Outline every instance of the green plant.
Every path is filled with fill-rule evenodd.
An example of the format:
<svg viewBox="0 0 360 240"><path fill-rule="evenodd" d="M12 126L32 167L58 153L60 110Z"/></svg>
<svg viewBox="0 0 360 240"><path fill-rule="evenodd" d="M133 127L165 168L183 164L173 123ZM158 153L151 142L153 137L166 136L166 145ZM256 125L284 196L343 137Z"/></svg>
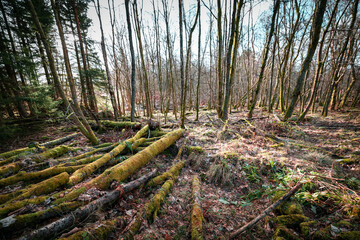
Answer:
<svg viewBox="0 0 360 240"><path fill-rule="evenodd" d="M258 173L258 170L259 168L255 166L250 165L246 163L243 166L243 168L247 174L247 177L250 182L259 182L261 179Z"/></svg>

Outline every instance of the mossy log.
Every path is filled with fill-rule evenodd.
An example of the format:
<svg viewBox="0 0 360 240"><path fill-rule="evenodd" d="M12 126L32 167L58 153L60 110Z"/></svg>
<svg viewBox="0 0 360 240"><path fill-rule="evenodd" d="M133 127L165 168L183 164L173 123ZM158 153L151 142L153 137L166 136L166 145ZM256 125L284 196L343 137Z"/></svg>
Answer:
<svg viewBox="0 0 360 240"><path fill-rule="evenodd" d="M104 143L98 145L92 147L94 148L102 148L107 147L112 145L114 143L108 142Z"/></svg>
<svg viewBox="0 0 360 240"><path fill-rule="evenodd" d="M161 137L167 134L168 133L160 130L153 130L155 131L151 131L150 134L151 137Z"/></svg>
<svg viewBox="0 0 360 240"><path fill-rule="evenodd" d="M108 146L100 148L96 148L82 154L72 157L65 158L61 159L59 159L59 161L64 162L64 161L67 162L77 160L91 156L96 153L101 152L107 152L114 149L114 148L120 144L121 143L113 143L109 146Z"/></svg>
<svg viewBox="0 0 360 240"><path fill-rule="evenodd" d="M148 220L149 222L153 222L153 221L157 216L159 210L162 203L163 201L164 203L165 198L168 194L172 188L174 184L174 180L172 179L168 179L157 192L153 198L144 206L145 212L145 216Z"/></svg>
<svg viewBox="0 0 360 240"><path fill-rule="evenodd" d="M5 178L0 180L0 187L8 186L16 183L21 181L38 180L45 179L63 172L72 173L78 169L82 168L85 165L78 165L74 166L56 166L45 169L40 171L32 172L20 172L15 175Z"/></svg>
<svg viewBox="0 0 360 240"><path fill-rule="evenodd" d="M92 213L101 208L105 205L113 202L121 197L125 194L133 190L141 185L147 181L156 174L156 170L153 171L145 175L138 179L133 181L126 184L120 185L117 189L107 193L106 195L98 199L93 201L85 206L77 209L71 213L60 219L30 233L20 238L21 240L40 239L48 239L55 236L64 230L69 228L73 226L74 222L79 222L85 219Z"/></svg>
<svg viewBox="0 0 360 240"><path fill-rule="evenodd" d="M203 148L199 146L185 146L186 149L189 154L193 152L201 153L203 152Z"/></svg>
<svg viewBox="0 0 360 240"><path fill-rule="evenodd" d="M123 129L124 128L140 129L141 127L141 123L137 122L124 121L120 122L107 120L101 120L99 121L101 125L107 128ZM92 120L90 120L89 123L93 126L97 125L96 124L96 122Z"/></svg>
<svg viewBox="0 0 360 240"><path fill-rule="evenodd" d="M40 150L34 147L32 148L27 148L29 149L25 151L18 154L5 159L0 161L0 166L3 166L10 163L15 162L19 160L24 158L25 157L29 157L34 155L34 153L39 151ZM41 150L43 150L42 148Z"/></svg>
<svg viewBox="0 0 360 240"><path fill-rule="evenodd" d="M80 135L79 133L75 133L70 135L69 135L62 138L40 144L40 146L42 146L48 148L56 145L61 144L74 138L75 138ZM25 147L25 148L16 149L11 151L5 152L0 154L0 158L5 159L19 154L24 152L29 151L34 148Z"/></svg>
<svg viewBox="0 0 360 240"><path fill-rule="evenodd" d="M132 221L127 228L128 229L123 238L124 239L128 240L129 239L133 239L135 235L136 235L140 228L145 217L150 222L154 221L156 217L161 204L174 185L174 180L172 179L168 179L157 192L137 213L135 217Z"/></svg>
<svg viewBox="0 0 360 240"><path fill-rule="evenodd" d="M61 156L70 151L74 152L75 151L79 150L79 148L73 148L65 145L61 145L52 149L50 149L42 153L36 155L30 158L31 161L40 162L46 160L50 158L55 158Z"/></svg>
<svg viewBox="0 0 360 240"><path fill-rule="evenodd" d="M88 176L115 157L119 154L126 149L127 146L132 144L137 140L139 139L148 132L148 127L147 125L144 127L131 138L126 140L120 144L110 152L106 154L105 154L100 158L93 162L88 164L74 172L71 176L69 182L70 185L74 185L78 183Z"/></svg>
<svg viewBox="0 0 360 240"><path fill-rule="evenodd" d="M146 164L155 156L163 151L174 143L183 135L184 131L183 129L179 129L169 133L165 136L146 148L142 151L130 157L123 162L107 170L102 174L92 180L89 184L94 185L101 189L107 189L112 181L115 180L119 182L123 181L137 170Z"/></svg>
<svg viewBox="0 0 360 240"><path fill-rule="evenodd" d="M82 158L76 160L70 160L64 163L57 165L60 166L74 166L86 164L90 163L98 159L104 155L102 154L98 154L94 155Z"/></svg>
<svg viewBox="0 0 360 240"><path fill-rule="evenodd" d="M0 231L11 234L12 231L21 229L25 227L30 227L42 222L42 221L56 217L63 216L63 215L72 211L83 205L85 203L78 201L72 201L74 202L69 202L61 204L57 206L52 206L44 210L32 213L15 216L11 215L8 217L0 220Z"/></svg>
<svg viewBox="0 0 360 240"><path fill-rule="evenodd" d="M57 239L60 240L81 240L86 239L90 240L107 239L109 235L113 232L123 228L126 224L126 219L122 216L111 219L102 222L93 224L91 227L87 227L86 229L79 231L67 237Z"/></svg>
<svg viewBox="0 0 360 240"><path fill-rule="evenodd" d="M281 215L274 218L274 222L280 225L281 225L292 228L300 227L300 224L304 222L308 222L309 220L309 218L301 214L292 214L288 215Z"/></svg>
<svg viewBox="0 0 360 240"><path fill-rule="evenodd" d="M40 144L40 146L43 146L47 148L52 147L56 145L58 145L75 138L81 134L79 133L74 133L69 135L68 135L64 137L57 139L47 142Z"/></svg>
<svg viewBox="0 0 360 240"><path fill-rule="evenodd" d="M28 187L24 189L14 192L8 194L0 195L0 202L1 204L9 200L14 201L25 199L26 199L32 196L37 196L53 192L54 191L60 186L64 185L69 181L69 177L68 173L64 172L60 174L48 179L36 184L31 185Z"/></svg>
<svg viewBox="0 0 360 240"><path fill-rule="evenodd" d="M25 148L16 149L11 151L5 152L0 154L0 159L4 159L17 155L21 153L29 150L30 149L29 147L25 147Z"/></svg>
<svg viewBox="0 0 360 240"><path fill-rule="evenodd" d="M58 198L61 194L64 194L65 190L53 194L49 196L42 196L26 199L19 201L12 201L11 204L6 204L0 205L0 218L6 217L8 214L14 211L23 207L28 206L32 204L39 204L44 203L48 198L49 200Z"/></svg>
<svg viewBox="0 0 360 240"><path fill-rule="evenodd" d="M169 170L154 178L149 181L146 186L149 187L153 187L161 184L167 180L168 179L175 179L177 178L179 174L181 169L185 166L186 161L184 160L185 161L181 161L172 166ZM179 150L178 154L175 158L174 161L175 161L180 158L183 148L182 146Z"/></svg>
<svg viewBox="0 0 360 240"><path fill-rule="evenodd" d="M7 164L11 162L13 163L17 163L20 167L23 167L26 163L27 162L34 162L39 163L50 158L56 158L63 155L68 152L71 151L76 151L80 149L78 148L73 148L68 146L62 145L51 149L47 150L41 153L29 156L27 155L30 154L36 150L36 148L31 148L30 151L27 151L15 156L6 159L2 161L1 162L1 166L5 165L6 166L3 167L8 168L5 164ZM3 175L5 172L5 170L3 170Z"/></svg>
<svg viewBox="0 0 360 240"><path fill-rule="evenodd" d="M199 178L195 176L193 179L192 184L192 194L193 202L192 206L191 225L191 239L194 240L202 240L203 238L203 230L202 232L203 226L202 227L203 219L203 214L201 209L200 192L200 183Z"/></svg>
<svg viewBox="0 0 360 240"><path fill-rule="evenodd" d="M106 170L101 174L97 177L88 182L82 187L76 189L72 191L62 198L55 200L55 205L66 201L70 201L76 198L87 190L94 186L100 189L107 189L114 180L118 182L122 182L140 168L149 162L153 157L162 152L167 148L174 143L183 135L184 131L183 129L179 129L169 133L165 136L154 143L142 151L130 157L124 161Z"/></svg>
<svg viewBox="0 0 360 240"><path fill-rule="evenodd" d="M13 174L17 173L21 169L23 164L22 164L18 162L13 162L15 163L6 164L8 165L2 166L0 168L0 177L6 177Z"/></svg>

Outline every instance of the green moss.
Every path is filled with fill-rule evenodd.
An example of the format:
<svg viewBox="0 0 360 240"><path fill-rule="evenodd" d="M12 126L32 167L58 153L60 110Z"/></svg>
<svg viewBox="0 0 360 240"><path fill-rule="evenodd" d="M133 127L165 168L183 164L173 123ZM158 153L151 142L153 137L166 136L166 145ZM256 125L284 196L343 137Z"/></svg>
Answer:
<svg viewBox="0 0 360 240"><path fill-rule="evenodd" d="M285 192L287 191L283 191L282 190L274 192L272 199L272 202L276 202L278 200L287 193Z"/></svg>
<svg viewBox="0 0 360 240"><path fill-rule="evenodd" d="M345 164L351 164L358 163L360 160L359 158L347 158L339 160L340 163Z"/></svg>
<svg viewBox="0 0 360 240"><path fill-rule="evenodd" d="M333 225L340 228L348 228L352 226L353 225L349 222L344 220L340 220L340 221Z"/></svg>
<svg viewBox="0 0 360 240"><path fill-rule="evenodd" d="M275 217L274 220L275 223L288 227L293 227L291 228L298 227L302 222L306 222L309 220L308 217L305 216L301 214L291 214L289 215L283 215Z"/></svg>
<svg viewBox="0 0 360 240"><path fill-rule="evenodd" d="M193 152L203 153L201 152L203 152L203 148L199 146L186 146L186 148L189 154Z"/></svg>
<svg viewBox="0 0 360 240"><path fill-rule="evenodd" d="M319 230L314 233L313 240L326 240L331 239L332 236L331 235L330 226L329 226L325 228L323 228Z"/></svg>
<svg viewBox="0 0 360 240"><path fill-rule="evenodd" d="M296 202L292 202L286 201L276 208L275 211L279 213L280 214L284 215L297 214L303 214L303 210L300 204Z"/></svg>
<svg viewBox="0 0 360 240"><path fill-rule="evenodd" d="M340 240L356 240L360 239L360 231L351 231L347 232L343 232L338 235L337 239Z"/></svg>
<svg viewBox="0 0 360 240"><path fill-rule="evenodd" d="M315 221L307 221L309 222L304 222L300 223L300 227L302 235L306 237L308 237L310 233L310 227L314 226L314 224L315 226L317 222Z"/></svg>
<svg viewBox="0 0 360 240"><path fill-rule="evenodd" d="M274 237L276 238L272 238L275 240L287 240L283 237Z"/></svg>
<svg viewBox="0 0 360 240"><path fill-rule="evenodd" d="M151 222L157 217L157 214L160 208L160 206L164 200L166 196L170 191L172 188L174 184L174 180L170 179L166 181L155 195L144 207L145 211L145 215L147 219Z"/></svg>
<svg viewBox="0 0 360 240"><path fill-rule="evenodd" d="M296 202L286 201L285 201L276 208L275 211L276 212L279 214L283 215L296 214L303 214L303 210L300 204ZM286 192L284 191L277 191L273 196L272 201L275 202L281 198Z"/></svg>
<svg viewBox="0 0 360 240"><path fill-rule="evenodd" d="M284 226L279 226L275 231L274 235L274 239L281 237L280 238L280 239L283 238L289 240L300 240L300 238L295 235L292 231Z"/></svg>

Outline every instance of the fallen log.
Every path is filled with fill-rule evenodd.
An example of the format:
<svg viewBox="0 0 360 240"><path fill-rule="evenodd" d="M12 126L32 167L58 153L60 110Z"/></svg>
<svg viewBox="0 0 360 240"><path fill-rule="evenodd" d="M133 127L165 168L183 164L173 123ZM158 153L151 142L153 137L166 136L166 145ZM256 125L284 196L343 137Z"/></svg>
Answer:
<svg viewBox="0 0 360 240"><path fill-rule="evenodd" d="M133 190L138 187L149 179L156 174L156 168L153 171L145 175L140 178L129 183L120 185L117 189L112 191L108 193L104 196L92 202L81 208L76 209L76 210L62 218L54 222L32 232L20 238L21 240L40 239L48 239L55 236L62 231L85 219L92 213L101 208L105 205L113 202L127 193Z"/></svg>
<svg viewBox="0 0 360 240"><path fill-rule="evenodd" d="M39 149L35 147L31 147L33 148L27 148L29 149L25 151L0 161L0 166L6 165L6 164L14 162L20 160L18 159L22 159L26 156L30 157L31 156L35 155L36 152L39 152L39 150L45 150L43 149Z"/></svg>
<svg viewBox="0 0 360 240"><path fill-rule="evenodd" d="M15 216L11 215L8 217L0 220L0 228L1 232L11 234L13 231L22 229L26 227L30 227L49 219L56 217L61 217L65 214L75 210L84 204L83 202L79 201L69 202L63 203L57 206L52 206L44 210L39 211L32 213Z"/></svg>
<svg viewBox="0 0 360 240"><path fill-rule="evenodd" d="M39 145L48 148L57 145L61 144L74 138L75 138L81 134L79 133L73 133L73 134L66 136L62 138L57 139L47 142L41 144ZM19 154L26 151L28 151L32 148L26 147L24 148L16 149L11 151L5 152L0 154L0 158L4 158L3 159L11 157Z"/></svg>
<svg viewBox="0 0 360 240"><path fill-rule="evenodd" d="M58 160L58 161L63 162L67 162L77 160L91 156L96 153L101 152L107 152L114 149L114 148L120 144L120 142L118 143L113 143L109 146L107 146L100 148L95 148L89 151L79 155L72 157L63 158Z"/></svg>
<svg viewBox="0 0 360 240"><path fill-rule="evenodd" d="M145 217L150 222L154 221L157 216L157 213L160 208L161 203L163 202L165 198L172 188L174 184L174 180L172 179L168 179L157 192L152 199L147 202L137 213L135 217L130 224L126 227L125 232L126 232L124 236L123 235L123 239L133 239L135 235L136 235L140 228Z"/></svg>
<svg viewBox="0 0 360 240"><path fill-rule="evenodd" d="M122 216L111 219L102 222L93 224L91 227L87 227L86 229L79 231L67 237L57 239L60 240L79 240L86 239L90 240L107 239L108 236L113 232L123 228L126 224L126 221L123 216Z"/></svg>
<svg viewBox="0 0 360 240"><path fill-rule="evenodd" d="M77 170L81 168L85 165L76 165L74 166L56 166L45 169L40 171L30 172L20 172L15 175L5 178L0 180L0 188L2 187L11 185L21 181L40 180L48 178L61 173L66 172L70 174Z"/></svg>
<svg viewBox="0 0 360 240"><path fill-rule="evenodd" d="M63 195L66 190L63 191L59 192L58 192L49 196L42 196L26 199L19 201L15 201L10 203L12 204L6 204L0 205L0 218L2 218L8 216L8 214L13 212L19 209L25 207L23 206L28 206L32 204L38 205L50 200L58 198L62 193Z"/></svg>
<svg viewBox="0 0 360 240"><path fill-rule="evenodd" d="M81 134L79 133L73 133L73 134L57 139L47 142L41 144L39 145L47 148L52 147L53 147L53 146L61 144L74 138L75 138Z"/></svg>
<svg viewBox="0 0 360 240"><path fill-rule="evenodd" d="M146 164L154 157L158 154L162 152L174 143L183 135L184 131L183 129L179 129L169 133L165 136L146 148L142 151L130 157L122 163L115 166L107 170L102 174L92 180L89 184L93 184L97 187L101 189L107 189L113 180L120 182L124 180L137 170Z"/></svg>
<svg viewBox="0 0 360 240"><path fill-rule="evenodd" d="M146 148L142 151L130 157L124 161L104 171L102 174L88 182L82 187L76 189L72 191L62 198L55 201L56 204L67 201L70 201L76 198L87 190L94 186L100 189L106 190L114 180L118 182L122 182L123 181L140 168L149 162L153 157L162 152L167 148L174 143L183 135L184 131L183 129L179 129L169 133L165 136Z"/></svg>
<svg viewBox="0 0 360 240"><path fill-rule="evenodd" d="M159 185L163 183L168 179L176 179L178 176L180 172L180 171L184 166L186 162L185 160L183 161L181 161L172 166L169 170L154 178L147 183L146 187L153 187ZM183 147L181 147L177 156L175 157L174 162L178 160L180 158L182 151Z"/></svg>
<svg viewBox="0 0 360 240"><path fill-rule="evenodd" d="M200 183L199 178L195 176L193 179L192 184L192 194L193 202L192 206L191 225L191 239L194 240L202 240L203 238L203 233L202 229L203 229L202 223L204 218L203 219L203 214L201 209L200 192Z"/></svg>
<svg viewBox="0 0 360 240"><path fill-rule="evenodd" d="M124 121L120 122L107 120L100 120L99 123L103 126L107 128L123 129L125 128L140 129L141 127L141 123L137 122ZM89 122L93 128L94 128L98 127L95 121L93 120L89 120Z"/></svg>
<svg viewBox="0 0 360 240"><path fill-rule="evenodd" d="M153 130L155 131L151 131L150 134L151 137L161 137L167 134L168 133L160 130Z"/></svg>
<svg viewBox="0 0 360 240"><path fill-rule="evenodd" d="M68 173L64 172L60 174L48 179L36 184L31 185L28 187L24 189L14 192L8 194L0 195L0 202L1 204L6 202L10 200L15 201L24 199L28 198L32 196L37 196L53 192L54 191L60 186L64 185L69 181L69 177Z"/></svg>
<svg viewBox="0 0 360 240"><path fill-rule="evenodd" d="M303 183L298 183L287 193L283 196L281 198L266 209L265 209L263 213L242 227L230 233L229 238L232 239L236 238L237 237L242 233L247 230L251 228L257 223L271 212L277 207L285 201L287 200L300 189L303 185Z"/></svg>
<svg viewBox="0 0 360 240"><path fill-rule="evenodd" d="M141 129L136 135L131 138L126 140L120 144L110 152L106 154L105 154L100 158L93 162L84 166L84 167L77 170L70 176L69 184L74 185L78 183L98 169L102 166L104 165L116 156L126 149L127 146L129 146L139 139L148 132L149 129L147 125Z"/></svg>

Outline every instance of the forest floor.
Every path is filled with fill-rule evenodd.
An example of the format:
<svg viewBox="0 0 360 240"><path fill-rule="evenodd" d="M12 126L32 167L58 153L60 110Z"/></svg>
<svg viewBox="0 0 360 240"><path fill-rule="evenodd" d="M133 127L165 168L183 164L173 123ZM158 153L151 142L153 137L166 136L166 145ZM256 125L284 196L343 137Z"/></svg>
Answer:
<svg viewBox="0 0 360 240"><path fill-rule="evenodd" d="M151 223L145 221L134 239L191 239L190 223L192 204L191 184L194 176L198 176L201 183L201 203L204 219L203 226L205 239L227 239L230 233L258 216L280 196L286 192L299 181L304 182L303 186L288 203L277 209L251 229L240 235L239 239L358 239L360 232L360 111L336 112L325 118L318 115L309 115L303 123L278 121L276 114L256 112L256 118L247 121L245 111L233 112L226 123L220 121L214 111L200 111L199 121L194 121L194 114L187 114L186 129L185 135L176 142L178 149L181 145L202 147L203 151L185 152L179 160L186 160L186 164L161 207L156 219ZM154 194L156 190L141 187L126 195L115 203L101 211L97 211L85 221L75 226L73 232L95 222L99 224L105 220L117 216L124 215L127 222L131 221L139 210ZM31 133L8 140L1 144L0 152L27 146L29 142L35 141L42 142L68 135L69 122L40 128ZM156 168L161 172L167 171L174 163L175 154L163 154L158 155L146 165L130 177L129 181L136 179ZM98 135L101 142L117 142L125 139L134 134L133 129L121 133L113 129ZM89 150L89 145L82 135L71 141L74 147L83 148L72 155L79 154ZM171 116L167 123L159 125L165 132L178 128L177 121ZM23 187L25 183L20 183L0 189L0 193L4 194ZM13 237L24 235L35 228L29 227L14 233ZM123 229L118 229L108 238L121 239ZM98 170L91 178L100 173ZM45 207L37 206L37 210Z"/></svg>

